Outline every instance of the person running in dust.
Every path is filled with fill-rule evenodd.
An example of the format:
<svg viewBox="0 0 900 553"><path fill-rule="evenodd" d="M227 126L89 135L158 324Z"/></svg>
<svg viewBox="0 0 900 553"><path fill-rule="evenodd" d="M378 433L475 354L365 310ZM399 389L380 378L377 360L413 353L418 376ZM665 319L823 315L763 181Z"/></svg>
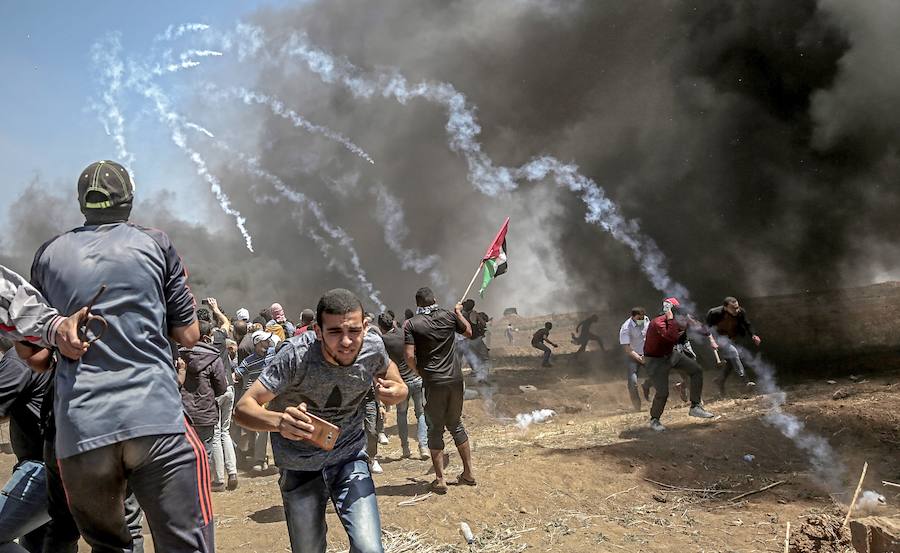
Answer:
<svg viewBox="0 0 900 553"><path fill-rule="evenodd" d="M663 303L663 313L651 321L646 336L644 346L644 357L647 369L656 391L650 411L650 428L659 433L667 429L659 422L669 396L669 374L673 368L687 375L690 382L690 395L691 405L688 415L700 418L711 418L715 416L703 408L701 399L704 373L693 357L690 349L685 347L675 348L687 339L686 333L689 317L681 310L679 301L675 298L667 298Z"/></svg>
<svg viewBox="0 0 900 553"><path fill-rule="evenodd" d="M508 345L512 345L514 340L514 330L510 322L509 324L508 322L505 332L508 343Z"/></svg>
<svg viewBox="0 0 900 553"><path fill-rule="evenodd" d="M598 315L593 314L579 323L574 331L579 335L572 333L572 342L580 346L576 353L577 356L586 351L589 342L594 341L598 344L601 350L605 349L601 338L591 332L591 328L598 320Z"/></svg>
<svg viewBox="0 0 900 553"><path fill-rule="evenodd" d="M625 320L620 329L619 336L619 342L622 346L626 357L627 373L627 387L635 412L641 411L641 401L638 389L638 369L645 365L644 354L644 343L650 322L643 307L634 307L631 311L631 316ZM649 387L649 381L646 386Z"/></svg>
<svg viewBox="0 0 900 553"><path fill-rule="evenodd" d="M315 331L291 338L279 347L274 359L263 371L238 404L235 415L237 423L256 431L270 433L275 461L280 470L280 487L291 548L295 553L320 553L327 549L326 505L330 501L347 535L350 552L383 553L381 521L374 482L367 461L365 428L365 396L374 385L377 399L388 405L400 402L408 392L397 367L389 358L380 335L364 322L362 304L354 294L344 289L334 289L325 293L317 303ZM314 421L313 416L340 428L331 450L322 449L310 440L322 424Z"/></svg>
<svg viewBox="0 0 900 553"><path fill-rule="evenodd" d="M729 296L724 299L722 305L710 309L707 314L706 323L710 330L709 338L711 347L721 353L721 357L724 362L721 373L713 382L718 385L720 395L725 395L725 389L726 381L732 370L743 379L747 387L755 386L745 368L738 345L740 341L749 337L754 346L758 347L762 339L757 335L744 310L740 305L737 299Z"/></svg>
<svg viewBox="0 0 900 553"><path fill-rule="evenodd" d="M531 342L532 347L541 350L543 353L542 367L553 367L550 362L551 354L551 349L546 346L544 342L548 343L555 348L559 346L549 339L549 333L553 326L551 322L547 321L545 325L534 333Z"/></svg>

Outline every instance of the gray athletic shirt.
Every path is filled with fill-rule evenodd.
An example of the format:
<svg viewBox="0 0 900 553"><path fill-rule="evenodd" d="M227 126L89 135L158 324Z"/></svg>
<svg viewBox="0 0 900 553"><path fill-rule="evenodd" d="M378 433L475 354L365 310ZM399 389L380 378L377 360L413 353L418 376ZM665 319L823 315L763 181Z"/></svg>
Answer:
<svg viewBox="0 0 900 553"><path fill-rule="evenodd" d="M101 340L93 344L80 361L61 359L56 370L56 390L54 408L56 419L56 444L58 457L63 458L140 436L182 433L186 430L171 349L167 337L169 328L189 325L195 320L195 306L182 262L167 235L161 231L123 223L76 228L46 243L37 252L32 269L32 282L51 305L63 313L72 313L89 302L104 283L108 289L93 306L92 313L103 316L110 326Z"/></svg>
<svg viewBox="0 0 900 553"><path fill-rule="evenodd" d="M390 362L380 335L371 327L364 338L361 350L354 364L344 367L330 364L324 358L320 343L313 332L306 332L279 345L274 360L263 371L258 381L277 396L269 405L269 409L280 412L289 406L296 406L305 401L309 412L339 427L341 432L333 451L327 452L308 442L288 440L277 433L270 433L276 465L282 469L312 471L343 463L364 454L366 439L363 423L365 416L365 396L372 388L375 377L384 375Z"/></svg>

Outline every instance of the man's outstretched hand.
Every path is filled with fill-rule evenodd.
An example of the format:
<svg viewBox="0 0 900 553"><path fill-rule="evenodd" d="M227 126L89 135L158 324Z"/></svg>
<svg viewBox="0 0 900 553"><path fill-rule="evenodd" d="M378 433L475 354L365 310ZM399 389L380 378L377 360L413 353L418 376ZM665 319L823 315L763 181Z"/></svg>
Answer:
<svg viewBox="0 0 900 553"><path fill-rule="evenodd" d="M68 358L75 360L80 359L88 349L89 344L83 341L79 335L79 327L87 320L89 313L87 307L83 307L79 311L63 320L57 327L55 331L55 337L56 345L62 355Z"/></svg>

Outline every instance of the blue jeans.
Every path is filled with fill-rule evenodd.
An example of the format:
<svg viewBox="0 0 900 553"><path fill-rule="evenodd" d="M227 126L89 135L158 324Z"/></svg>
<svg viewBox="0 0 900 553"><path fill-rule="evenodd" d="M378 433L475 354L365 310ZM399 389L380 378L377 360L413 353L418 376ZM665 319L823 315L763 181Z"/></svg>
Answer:
<svg viewBox="0 0 900 553"><path fill-rule="evenodd" d="M417 437L420 447L427 446L427 428L424 411L424 397L423 384L421 378L418 378L411 382L407 382L408 390L408 396L397 405L397 426L401 444L404 448L408 448L409 430L407 417L410 397L412 399L414 407L414 412L417 422Z"/></svg>
<svg viewBox="0 0 900 553"><path fill-rule="evenodd" d="M0 551L26 551L14 545L5 545L17 538L21 538L49 522L46 471L42 462L27 460L17 465L10 479L0 493ZM37 543L34 551L40 551L40 543Z"/></svg>
<svg viewBox="0 0 900 553"><path fill-rule="evenodd" d="M326 537L327 527L325 515L326 503L330 498L349 538L351 553L383 553L380 516L376 498L374 485L365 455L362 451L359 456L342 464L324 468L320 471L299 471L282 469L279 484L282 494L292 553L324 553L326 549Z"/></svg>

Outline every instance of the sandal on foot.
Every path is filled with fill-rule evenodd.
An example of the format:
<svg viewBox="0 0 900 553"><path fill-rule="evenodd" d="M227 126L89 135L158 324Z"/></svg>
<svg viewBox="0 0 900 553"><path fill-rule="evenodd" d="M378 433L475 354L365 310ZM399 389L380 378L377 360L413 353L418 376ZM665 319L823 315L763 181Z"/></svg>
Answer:
<svg viewBox="0 0 900 553"><path fill-rule="evenodd" d="M478 485L475 479L466 478L461 473L457 478L456 485L474 486Z"/></svg>
<svg viewBox="0 0 900 553"><path fill-rule="evenodd" d="M430 487L430 491L434 493L442 495L447 493L448 487L446 483L441 483L436 479L431 482Z"/></svg>

